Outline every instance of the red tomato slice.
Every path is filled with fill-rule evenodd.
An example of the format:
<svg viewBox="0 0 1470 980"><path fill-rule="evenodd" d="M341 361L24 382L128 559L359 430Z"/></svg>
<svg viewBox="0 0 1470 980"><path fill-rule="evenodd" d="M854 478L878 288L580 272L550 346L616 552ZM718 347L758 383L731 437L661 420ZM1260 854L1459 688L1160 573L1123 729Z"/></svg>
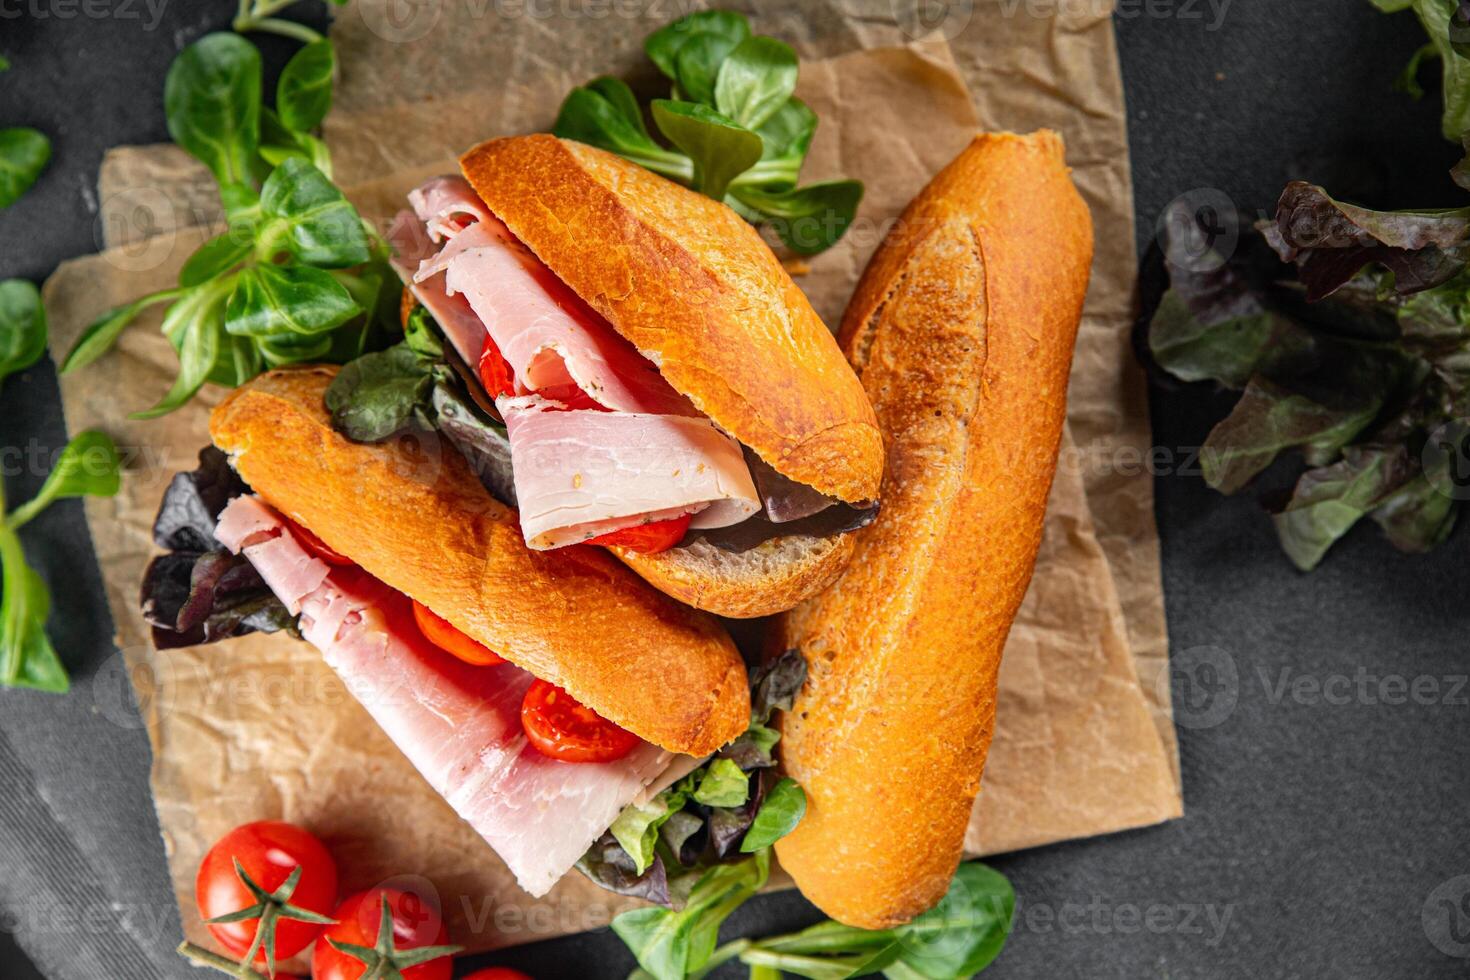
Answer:
<svg viewBox="0 0 1470 980"><path fill-rule="evenodd" d="M587 544L607 546L620 546L645 554L653 554L667 550L679 544L687 533L692 516L687 514L680 517L631 526L590 539Z"/></svg>
<svg viewBox="0 0 1470 980"><path fill-rule="evenodd" d="M513 969L504 967L490 967L477 970L465 976L460 980L534 980L529 975Z"/></svg>
<svg viewBox="0 0 1470 980"><path fill-rule="evenodd" d="M329 564L337 566L351 566L356 564L330 547L316 535L299 523L290 522L291 531L305 549Z"/></svg>
<svg viewBox="0 0 1470 980"><path fill-rule="evenodd" d="M291 906L324 915L330 913L337 896L337 870L333 858L321 841L309 832L286 822L262 821L236 827L212 846L201 863L196 880L196 901L201 918L210 919L249 908L258 902L234 869L234 861L260 887L270 893L279 888L295 868L301 867L302 874L288 902ZM324 926L279 916L277 920L275 957L279 961L298 954L320 934ZM245 954L254 940L258 919L253 918L237 922L207 925L210 932L226 952L238 958ZM264 949L257 954L257 962L265 962Z"/></svg>
<svg viewBox="0 0 1470 980"><path fill-rule="evenodd" d="M505 661L487 647L474 640L415 600L413 604L414 618L421 632L432 643L461 660L474 665L492 666Z"/></svg>
<svg viewBox="0 0 1470 980"><path fill-rule="evenodd" d="M521 720L528 739L537 750L550 758L574 763L608 762L624 757L641 742L638 737L606 720L553 684L537 679L525 694L521 710Z"/></svg>
<svg viewBox="0 0 1470 980"><path fill-rule="evenodd" d="M336 924L328 927L315 946L312 959L312 980L359 980L366 968L362 961L333 947L330 941L371 948L376 945L381 921L381 899L387 896L392 924L394 949L400 952L447 943L447 933L439 911L432 902L417 894L392 888L376 888L347 897L333 912ZM403 980L449 980L452 973L452 957L446 955L423 964L401 970Z"/></svg>
<svg viewBox="0 0 1470 980"><path fill-rule="evenodd" d="M502 395L514 394L515 387L513 370L503 356L494 340L487 331L478 368L481 381L488 395L493 399Z"/></svg>

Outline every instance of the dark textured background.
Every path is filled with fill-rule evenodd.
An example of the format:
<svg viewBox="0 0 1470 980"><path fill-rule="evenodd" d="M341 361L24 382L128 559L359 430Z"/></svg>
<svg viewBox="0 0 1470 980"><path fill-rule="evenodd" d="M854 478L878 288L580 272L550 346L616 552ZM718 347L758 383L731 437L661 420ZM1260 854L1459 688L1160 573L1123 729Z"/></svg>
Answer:
<svg viewBox="0 0 1470 980"><path fill-rule="evenodd" d="M1463 938L1469 920L1452 907L1470 888L1470 837L1470 781L1464 772L1470 711L1465 702L1466 538L1462 533L1431 557L1399 556L1369 527L1354 532L1311 577L1288 567L1255 500L1218 498L1195 475L1161 473L1157 485L1168 614L1180 708L1187 817L1166 826L995 859L1021 896L1019 923L992 976L1045 979L1083 977L1424 978L1465 976L1449 927ZM1363 0L1233 0L1216 31L1209 2L1151 0L1117 23L1127 89L1141 247L1167 201L1189 188L1218 187L1246 208L1269 208L1287 178L1323 180L1370 203L1406 206L1455 203L1457 193L1445 175L1457 153L1438 138L1437 97L1415 105L1389 86L1422 38L1412 16L1381 17ZM0 976L34 976L21 948L51 977L124 979L189 976L171 951L179 931L147 785L148 745L122 690L98 573L78 503L56 505L23 534L29 554L56 592L50 631L77 681L70 697L0 692ZM53 136L55 159L36 189L0 216L0 275L43 279L62 259L94 251L95 176L105 147L166 140L160 93L164 72L179 46L229 18L229 0L168 3L155 31L146 4L132 4L141 19L88 18L62 0L0 0L0 49L15 65L0 81L0 124L34 124ZM0 447L56 449L66 438L50 364L11 379L0 394ZM624 977L632 961L607 931L517 949L497 959L543 977ZM1230 403L1205 391L1154 391L1155 442L1171 450L1196 445ZM793 893L757 899L731 919L731 929L764 934L813 921L816 912ZM1378 680L1399 677L1437 689L1436 704L1383 704ZM38 488L42 474L11 454L3 457L7 492L21 500ZM1348 704L1328 704L1282 678L1349 691ZM265 43L275 67L292 46Z"/></svg>

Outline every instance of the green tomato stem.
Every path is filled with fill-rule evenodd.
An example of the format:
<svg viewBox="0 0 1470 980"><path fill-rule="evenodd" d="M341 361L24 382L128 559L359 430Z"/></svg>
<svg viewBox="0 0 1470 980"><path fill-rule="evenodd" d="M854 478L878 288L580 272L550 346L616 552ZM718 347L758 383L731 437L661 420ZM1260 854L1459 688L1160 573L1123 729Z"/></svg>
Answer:
<svg viewBox="0 0 1470 980"><path fill-rule="evenodd" d="M240 963L236 962L184 940L175 950L182 956L200 965L210 967L237 977L260 980L261 974Z"/></svg>

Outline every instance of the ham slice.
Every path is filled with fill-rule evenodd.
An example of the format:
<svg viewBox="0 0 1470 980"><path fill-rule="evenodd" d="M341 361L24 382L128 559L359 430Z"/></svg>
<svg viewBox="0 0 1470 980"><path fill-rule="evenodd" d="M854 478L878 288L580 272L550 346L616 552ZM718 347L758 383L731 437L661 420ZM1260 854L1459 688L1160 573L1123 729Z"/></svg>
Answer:
<svg viewBox="0 0 1470 980"><path fill-rule="evenodd" d="M422 223L412 211L400 211L390 227L388 237L397 254L391 264L405 284L434 317L461 358L471 366L478 365L486 332L483 324L463 296L450 296L446 291L442 275L416 284L413 276L421 263L434 257L437 250L429 238Z"/></svg>
<svg viewBox="0 0 1470 980"><path fill-rule="evenodd" d="M234 553L243 552L287 607L300 612L303 636L318 649L349 690L432 787L488 842L530 895L543 896L630 803L639 798L678 757L644 742L625 758L607 763L570 764L545 757L528 744L518 719L522 698L534 678L510 663L486 668L467 664L429 644L415 627L408 599L358 568L331 567L308 553L290 533L284 520L256 497L238 497L223 510L215 534Z"/></svg>
<svg viewBox="0 0 1470 980"><path fill-rule="evenodd" d="M517 394L499 397L496 404L509 427L513 466L526 543L534 549L552 549L638 524L693 514L692 528L732 525L759 511L762 505L739 443L720 431L662 377L655 366L561 281L483 205L465 180L454 177L433 180L409 195L415 213L401 213L390 235L399 251L397 267L407 277L416 296L430 309L465 362L477 366L488 334L512 370ZM413 219L418 228L399 227Z"/></svg>
<svg viewBox="0 0 1470 980"><path fill-rule="evenodd" d="M530 547L547 549L585 540L629 524L627 519L660 520L694 512L692 527L722 527L742 520L761 508L739 444L704 418L583 410L566 411L538 396L501 399L496 403L507 423L522 530Z"/></svg>

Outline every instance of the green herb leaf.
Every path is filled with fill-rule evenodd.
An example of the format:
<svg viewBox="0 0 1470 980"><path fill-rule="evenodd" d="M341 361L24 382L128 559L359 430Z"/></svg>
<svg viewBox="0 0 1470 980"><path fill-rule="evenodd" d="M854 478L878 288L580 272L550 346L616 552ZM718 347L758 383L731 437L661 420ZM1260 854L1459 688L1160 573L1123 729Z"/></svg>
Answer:
<svg viewBox="0 0 1470 980"><path fill-rule="evenodd" d="M677 58L682 47L701 34L711 34L728 41L731 49L750 35L749 21L742 15L731 11L713 10L695 12L673 22L650 35L645 42L645 52L665 76L672 81L679 81Z"/></svg>
<svg viewBox="0 0 1470 980"><path fill-rule="evenodd" d="M270 259L279 249L285 249L300 262L323 268L343 268L368 262L370 248L360 215L324 174L305 160L288 157L273 171L262 189L260 207L263 221L258 234L257 255Z"/></svg>
<svg viewBox="0 0 1470 980"><path fill-rule="evenodd" d="M125 328L147 307L179 296L182 291L170 289L147 295L126 305L109 310L86 328L61 363L59 370L64 374L87 366L107 352L114 344Z"/></svg>
<svg viewBox="0 0 1470 980"><path fill-rule="evenodd" d="M648 134L630 88L619 80L603 77L571 92L563 102L553 129L555 135L608 150L665 176L685 182L692 180L693 166L688 157L667 150L655 143Z"/></svg>
<svg viewBox="0 0 1470 980"><path fill-rule="evenodd" d="M256 47L233 33L210 33L182 51L171 64L165 83L165 112L171 137L181 147L207 165L220 184L249 183L258 141L261 97L261 59Z"/></svg>
<svg viewBox="0 0 1470 980"><path fill-rule="evenodd" d="M158 404L151 409L130 416L137 419L151 419L170 413L185 404L207 380L224 348L224 311L236 278L231 276L206 282L187 291L170 307L163 320L162 331L179 354L180 372L172 388Z"/></svg>
<svg viewBox="0 0 1470 980"><path fill-rule="evenodd" d="M793 95L797 81L799 66L796 54L790 46L774 38L763 36L752 36L743 40L731 51L720 66L714 93L714 104L719 111L749 129L757 129L779 111Z"/></svg>
<svg viewBox="0 0 1470 980"><path fill-rule="evenodd" d="M67 674L44 629L49 612L50 597L44 581L25 561L18 539L9 527L0 527L0 610L0 685L26 687L53 693L63 693L70 687Z"/></svg>
<svg viewBox="0 0 1470 980"><path fill-rule="evenodd" d="M750 187L737 188L733 194L738 200L769 218L787 247L801 255L813 255L829 249L843 235L854 219L864 192L862 182L852 180L840 180L813 184L781 193L769 193Z"/></svg>
<svg viewBox="0 0 1470 980"><path fill-rule="evenodd" d="M0 384L10 375L27 369L41 358L47 346L47 325L39 291L31 282L11 278L0 283Z"/></svg>
<svg viewBox="0 0 1470 980"><path fill-rule="evenodd" d="M281 335L315 336L330 331L363 312L344 286L324 270L293 264L279 266L267 263L254 266L242 272L228 303L225 319L225 330L232 335L269 338L279 346L282 342L288 348L295 342ZM314 341L310 346L315 349L321 345Z"/></svg>
<svg viewBox="0 0 1470 980"><path fill-rule="evenodd" d="M201 244L184 264L179 274L179 286L185 288L196 286L232 269L250 255L254 244L252 238L235 229L231 229Z"/></svg>
<svg viewBox="0 0 1470 980"><path fill-rule="evenodd" d="M1321 456L1328 456L1346 444L1374 419L1382 404L1382 392L1351 392L1361 400L1341 408L1330 407L1305 396L1291 392L1268 380L1256 378L1249 383L1231 414L1211 431L1200 454L1205 481L1224 494L1235 493L1264 469L1284 450L1305 446L1315 447Z"/></svg>
<svg viewBox="0 0 1470 980"><path fill-rule="evenodd" d="M805 815L807 802L805 794L796 781L788 777L780 780L769 792L741 846L742 852L751 853L770 846L793 830Z"/></svg>
<svg viewBox="0 0 1470 980"><path fill-rule="evenodd" d="M345 365L326 390L325 403L332 416L334 426L350 439L360 442L377 442L408 426L420 415L430 395L432 380L431 368L413 351L402 344L384 351L365 355Z"/></svg>
<svg viewBox="0 0 1470 980"><path fill-rule="evenodd" d="M334 48L330 40L323 38L306 45L295 53L282 71L277 87L276 110L282 123L289 129L303 133L313 130L321 124L330 108L332 97L333 76L336 68Z"/></svg>
<svg viewBox="0 0 1470 980"><path fill-rule="evenodd" d="M1014 890L1003 875L978 862L961 864L945 895L936 906L905 925L894 930L900 952L896 963L913 970L912 976L920 978L950 977L957 978L969 977L987 967L999 954L1007 939L1015 907Z"/></svg>
<svg viewBox="0 0 1470 980"><path fill-rule="evenodd" d="M706 806L717 807L739 807L747 801L749 794L749 778L734 761L719 757L707 765L697 787L692 794L695 801Z"/></svg>
<svg viewBox="0 0 1470 980"><path fill-rule="evenodd" d="M654 120L661 132L694 162L694 186L701 192L718 200L722 200L732 179L748 169L760 159L764 147L758 135L702 104L656 99L652 104Z"/></svg>
<svg viewBox="0 0 1470 980"><path fill-rule="evenodd" d="M675 59L677 78L677 98L700 103L713 108L716 104L715 90L723 62L739 45L733 38L709 32L697 33L681 46Z"/></svg>
<svg viewBox="0 0 1470 980"><path fill-rule="evenodd" d="M72 439L59 456L41 489L33 499L12 513L8 522L13 529L19 527L56 500L84 496L111 497L119 491L121 461L113 439L98 431L84 431Z"/></svg>
<svg viewBox="0 0 1470 980"><path fill-rule="evenodd" d="M1290 501L1284 510L1274 516L1275 526L1283 549L1299 570L1309 571L1317 566L1331 546L1344 535L1363 517L1409 480L1411 473L1407 452L1400 446L1389 449L1349 447L1340 462L1306 471L1298 481Z"/></svg>
<svg viewBox="0 0 1470 980"><path fill-rule="evenodd" d="M756 187L769 193L776 193L794 188L818 124L816 114L800 100L793 96L756 130L763 143L762 158L754 167L737 177L731 186L740 187Z"/></svg>
<svg viewBox="0 0 1470 980"><path fill-rule="evenodd" d="M683 909L678 911L658 907L642 908L621 914L612 921L612 928L634 954L642 968L657 980L681 980L708 963L715 949L719 928L729 914L764 885L769 875L769 851L763 851L746 860L730 864L717 865L705 872L695 884Z"/></svg>
<svg viewBox="0 0 1470 980"><path fill-rule="evenodd" d="M21 197L35 182L50 159L51 147L49 139L38 130L26 127L0 128L0 208L8 207Z"/></svg>

